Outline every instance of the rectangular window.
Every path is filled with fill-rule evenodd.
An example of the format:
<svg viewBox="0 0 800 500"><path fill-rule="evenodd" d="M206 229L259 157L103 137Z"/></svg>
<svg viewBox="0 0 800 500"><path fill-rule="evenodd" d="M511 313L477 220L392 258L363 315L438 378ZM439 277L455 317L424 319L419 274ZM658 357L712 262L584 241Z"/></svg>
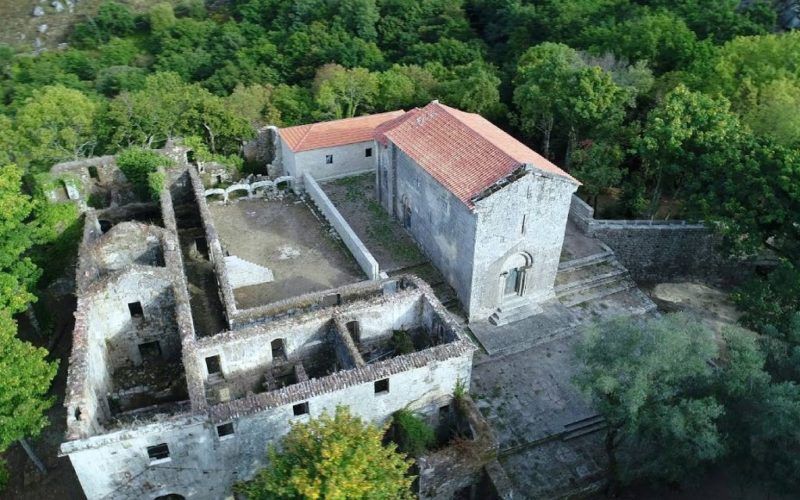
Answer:
<svg viewBox="0 0 800 500"><path fill-rule="evenodd" d="M162 443L154 446L147 447L147 451L149 459L151 464L160 463L164 462L169 461L170 457L170 452L167 443Z"/></svg>
<svg viewBox="0 0 800 500"><path fill-rule="evenodd" d="M372 157L372 148L370 147L365 149L365 157Z"/></svg>
<svg viewBox="0 0 800 500"><path fill-rule="evenodd" d="M328 164L332 164L333 162L333 155L326 155L325 159L325 163Z"/></svg>
<svg viewBox="0 0 800 500"><path fill-rule="evenodd" d="M209 375L217 374L221 374L221 364L219 355L209 357L205 358L206 365Z"/></svg>
<svg viewBox="0 0 800 500"><path fill-rule="evenodd" d="M298 416L302 415L307 414L309 413L309 409L308 402L305 402L293 405L293 412L294 416Z"/></svg>
<svg viewBox="0 0 800 500"><path fill-rule="evenodd" d="M377 394L384 394L389 393L389 378L379 380L374 383L374 392L377 396Z"/></svg>
<svg viewBox="0 0 800 500"><path fill-rule="evenodd" d="M234 427L232 421L224 424L216 426L218 437L221 438L234 435Z"/></svg>
<svg viewBox="0 0 800 500"><path fill-rule="evenodd" d="M137 301L138 302L133 302L128 304L129 313L132 318L139 319L143 318L143 309L141 303Z"/></svg>

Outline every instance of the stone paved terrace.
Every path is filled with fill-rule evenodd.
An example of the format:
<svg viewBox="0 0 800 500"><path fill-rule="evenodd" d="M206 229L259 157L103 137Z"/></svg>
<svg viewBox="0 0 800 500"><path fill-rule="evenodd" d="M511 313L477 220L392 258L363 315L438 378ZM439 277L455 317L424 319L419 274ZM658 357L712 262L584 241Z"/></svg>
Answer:
<svg viewBox="0 0 800 500"><path fill-rule="evenodd" d="M365 276L352 256L330 228L318 219L317 215L303 200L287 193L283 199L240 199L232 204L210 203L209 208L224 249L227 253L271 270L274 276L273 282L243 287L234 291L237 308L244 309L265 304L306 293L328 289L364 280Z"/></svg>

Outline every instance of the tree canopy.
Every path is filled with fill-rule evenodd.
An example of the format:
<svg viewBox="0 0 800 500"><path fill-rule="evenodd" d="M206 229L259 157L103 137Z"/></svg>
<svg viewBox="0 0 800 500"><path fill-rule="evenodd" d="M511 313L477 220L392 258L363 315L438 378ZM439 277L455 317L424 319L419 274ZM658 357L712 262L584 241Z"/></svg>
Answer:
<svg viewBox="0 0 800 500"><path fill-rule="evenodd" d="M364 422L359 418L351 415L347 407L338 407L333 415L325 413L319 417L306 422L294 424L290 432L281 440L280 447L269 449L269 466L258 472L252 481L238 484L237 489L251 499L283 498L336 499L412 498L411 489L412 477L407 475L411 462L398 453L394 444L382 445L384 430Z"/></svg>

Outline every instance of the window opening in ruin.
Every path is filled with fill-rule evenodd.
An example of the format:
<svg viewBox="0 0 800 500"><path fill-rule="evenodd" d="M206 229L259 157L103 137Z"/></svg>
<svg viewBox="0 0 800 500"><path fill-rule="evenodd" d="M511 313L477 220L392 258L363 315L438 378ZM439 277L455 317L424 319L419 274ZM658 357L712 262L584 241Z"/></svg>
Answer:
<svg viewBox="0 0 800 500"><path fill-rule="evenodd" d="M217 175L216 178L217 184L222 184L222 177L221 175Z"/></svg>
<svg viewBox="0 0 800 500"><path fill-rule="evenodd" d="M389 393L389 378L379 380L374 383L374 392L377 396L377 394L384 394Z"/></svg>
<svg viewBox="0 0 800 500"><path fill-rule="evenodd" d="M186 159L188 163L196 166L197 164L195 152L192 150L188 150L186 153Z"/></svg>
<svg viewBox="0 0 800 500"><path fill-rule="evenodd" d="M323 297L322 301L322 305L325 307L335 306L341 304L341 298L340 294L330 294Z"/></svg>
<svg viewBox="0 0 800 500"><path fill-rule="evenodd" d="M221 364L219 355L214 355L216 356L206 357L205 359L207 370L210 375L221 374Z"/></svg>
<svg viewBox="0 0 800 500"><path fill-rule="evenodd" d="M354 343L358 344L361 342L360 335L360 329L358 321L351 321L346 324L347 330L350 336Z"/></svg>
<svg viewBox="0 0 800 500"><path fill-rule="evenodd" d="M370 147L365 149L365 157L372 157L372 148Z"/></svg>
<svg viewBox="0 0 800 500"><path fill-rule="evenodd" d="M307 414L309 413L309 409L308 402L305 402L293 405L293 412L294 416L298 416L302 415Z"/></svg>
<svg viewBox="0 0 800 500"><path fill-rule="evenodd" d="M80 408L75 408L74 412L74 416L75 420L81 420L82 412Z"/></svg>
<svg viewBox="0 0 800 500"><path fill-rule="evenodd" d="M144 343L138 345L139 352L143 361L148 361L157 360L161 358L161 350L160 345L158 341L153 341Z"/></svg>
<svg viewBox="0 0 800 500"><path fill-rule="evenodd" d="M273 359L280 360L286 360L287 358L284 339L276 339L271 342L271 347L272 355Z"/></svg>
<svg viewBox="0 0 800 500"><path fill-rule="evenodd" d="M113 226L113 225L110 221L106 220L98 220L101 232L104 233L108 232Z"/></svg>
<svg viewBox="0 0 800 500"><path fill-rule="evenodd" d="M234 427L232 422L228 422L217 426L216 428L219 439L228 436L232 436L234 433Z"/></svg>
<svg viewBox="0 0 800 500"><path fill-rule="evenodd" d="M98 171L96 166L88 166L88 171L90 178L95 179L99 179Z"/></svg>
<svg viewBox="0 0 800 500"><path fill-rule="evenodd" d="M137 302L128 303L128 307L130 314L131 318L138 319L143 319L143 309L141 304L138 300Z"/></svg>
<svg viewBox="0 0 800 500"><path fill-rule="evenodd" d="M148 447L147 448L148 457L150 458L151 464L168 460L170 456L170 452L167 443L162 443L157 445Z"/></svg>

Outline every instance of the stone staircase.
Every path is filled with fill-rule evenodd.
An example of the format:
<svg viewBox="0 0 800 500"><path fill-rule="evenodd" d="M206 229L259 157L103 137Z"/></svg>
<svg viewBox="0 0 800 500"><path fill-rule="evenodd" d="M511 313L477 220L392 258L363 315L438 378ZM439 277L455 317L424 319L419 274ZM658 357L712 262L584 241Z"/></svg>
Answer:
<svg viewBox="0 0 800 500"><path fill-rule="evenodd" d="M230 255L224 257L226 267L231 285L234 289L257 284L268 283L274 281L274 276L270 269L251 262L234 255Z"/></svg>
<svg viewBox="0 0 800 500"><path fill-rule="evenodd" d="M601 415L598 414L564 425L564 432L561 436L562 441L567 441L600 431L606 428L607 425L604 419Z"/></svg>
<svg viewBox="0 0 800 500"><path fill-rule="evenodd" d="M606 251L594 255L560 263L554 290L557 298L567 307L572 307L590 301L598 299L637 287L628 272L617 260L612 251Z"/></svg>
<svg viewBox="0 0 800 500"><path fill-rule="evenodd" d="M542 308L539 304L532 303L527 299L523 297L513 297L515 298L506 299L502 305L490 316L489 321L492 325L500 326L515 322L528 317L542 312Z"/></svg>

